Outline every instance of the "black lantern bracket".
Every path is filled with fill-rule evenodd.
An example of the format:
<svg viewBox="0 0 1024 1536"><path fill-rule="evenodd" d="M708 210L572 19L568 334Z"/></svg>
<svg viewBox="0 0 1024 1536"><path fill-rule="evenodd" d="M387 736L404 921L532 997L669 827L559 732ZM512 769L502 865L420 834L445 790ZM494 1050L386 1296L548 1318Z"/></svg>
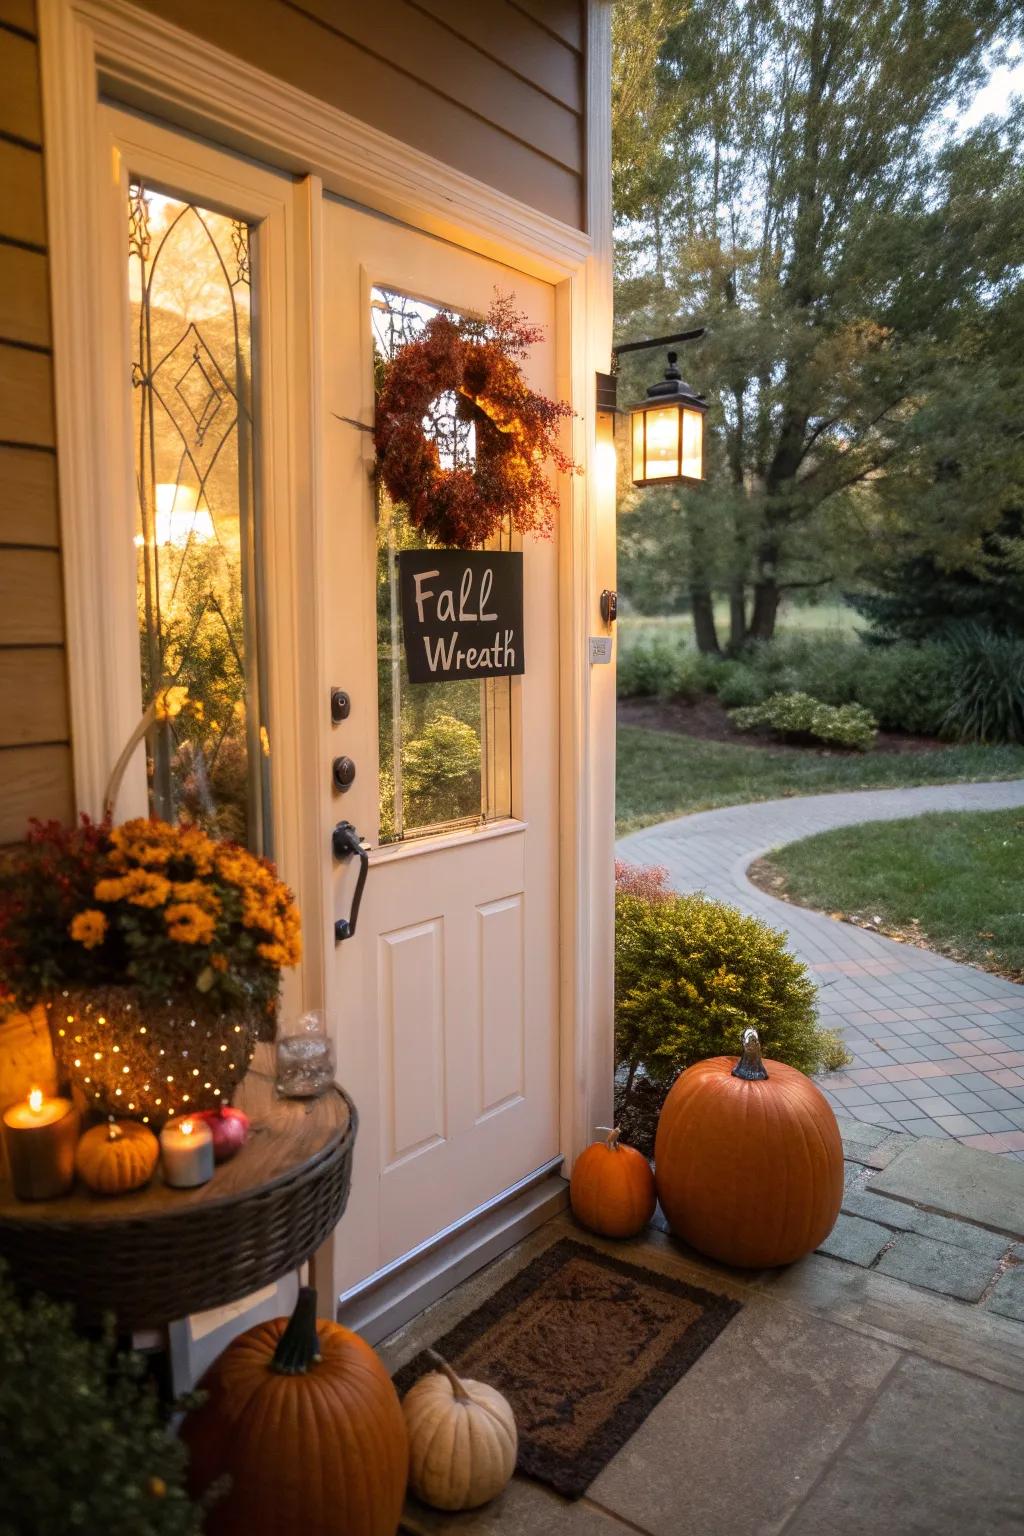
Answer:
<svg viewBox="0 0 1024 1536"><path fill-rule="evenodd" d="M658 337L616 344L612 349L610 372L596 374L596 407L599 414L618 414L617 395L619 360L624 353L671 347L699 340L705 336L707 328L702 326L680 332ZM651 387L648 394L671 394L678 397L685 395L697 403L703 403L704 398L685 384L676 368L674 380L670 380L668 372L661 385ZM677 357L669 353L669 370L674 369ZM679 382L680 389L665 389L664 384Z"/></svg>

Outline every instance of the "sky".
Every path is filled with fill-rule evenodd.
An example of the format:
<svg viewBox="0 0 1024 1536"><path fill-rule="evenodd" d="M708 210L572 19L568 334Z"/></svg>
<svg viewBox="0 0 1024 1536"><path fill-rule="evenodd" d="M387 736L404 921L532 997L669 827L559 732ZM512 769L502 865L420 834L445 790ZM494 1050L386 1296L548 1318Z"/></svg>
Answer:
<svg viewBox="0 0 1024 1536"><path fill-rule="evenodd" d="M1024 94L1024 47L1017 45L1016 55L1009 63L994 68L987 83L978 92L970 108L959 120L961 130L969 129L989 114L1003 115L1007 110L1013 94Z"/></svg>

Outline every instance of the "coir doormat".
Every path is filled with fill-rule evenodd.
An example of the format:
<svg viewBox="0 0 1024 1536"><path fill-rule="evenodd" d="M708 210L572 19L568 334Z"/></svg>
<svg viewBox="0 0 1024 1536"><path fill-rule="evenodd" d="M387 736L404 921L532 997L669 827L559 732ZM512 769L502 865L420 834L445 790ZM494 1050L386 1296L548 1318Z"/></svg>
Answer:
<svg viewBox="0 0 1024 1536"><path fill-rule="evenodd" d="M462 1375L489 1383L509 1398L515 1413L519 1435L518 1471L543 1481L567 1498L577 1498L740 1309L740 1303L566 1238L543 1252L433 1345ZM433 1366L422 1352L394 1376L400 1395Z"/></svg>

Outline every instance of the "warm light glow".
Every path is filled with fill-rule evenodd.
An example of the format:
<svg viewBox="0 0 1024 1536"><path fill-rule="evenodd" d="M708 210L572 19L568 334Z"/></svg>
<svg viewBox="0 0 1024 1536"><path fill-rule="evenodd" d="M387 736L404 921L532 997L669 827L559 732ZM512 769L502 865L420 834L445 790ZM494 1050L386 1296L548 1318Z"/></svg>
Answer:
<svg viewBox="0 0 1024 1536"><path fill-rule="evenodd" d="M699 480L703 478L702 452L703 442L703 411L674 403L670 405L634 410L632 414L632 479L637 485L682 479Z"/></svg>
<svg viewBox="0 0 1024 1536"><path fill-rule="evenodd" d="M596 445L595 456L595 472L597 484L601 491L608 494L613 494L616 486L617 476L617 458L614 442L607 440L599 440Z"/></svg>
<svg viewBox="0 0 1024 1536"><path fill-rule="evenodd" d="M701 412L685 408L682 413L683 419L682 471L685 477L693 479L702 479L702 471L703 418Z"/></svg>
<svg viewBox="0 0 1024 1536"><path fill-rule="evenodd" d="M42 1108L44 1096L42 1090L38 1088L34 1088L29 1091L28 1100L29 1107L33 1114L38 1114Z"/></svg>
<svg viewBox="0 0 1024 1536"><path fill-rule="evenodd" d="M156 539L158 544L185 547L191 538L202 543L214 539L214 529L209 509L197 507L198 495L195 488L175 483L160 482L155 485L156 511Z"/></svg>
<svg viewBox="0 0 1024 1536"><path fill-rule="evenodd" d="M182 1135L188 1136L193 1133L193 1122L190 1120L185 1120L180 1123L180 1131Z"/></svg>

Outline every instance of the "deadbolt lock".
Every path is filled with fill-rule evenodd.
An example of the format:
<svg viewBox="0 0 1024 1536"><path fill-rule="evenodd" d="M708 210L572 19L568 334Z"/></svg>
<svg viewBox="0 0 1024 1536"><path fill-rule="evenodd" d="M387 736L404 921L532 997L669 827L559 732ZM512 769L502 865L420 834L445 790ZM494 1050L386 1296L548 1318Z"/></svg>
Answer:
<svg viewBox="0 0 1024 1536"><path fill-rule="evenodd" d="M340 756L333 759L332 770L332 777L334 788L341 792L346 791L352 784L356 776L356 764L349 756Z"/></svg>

